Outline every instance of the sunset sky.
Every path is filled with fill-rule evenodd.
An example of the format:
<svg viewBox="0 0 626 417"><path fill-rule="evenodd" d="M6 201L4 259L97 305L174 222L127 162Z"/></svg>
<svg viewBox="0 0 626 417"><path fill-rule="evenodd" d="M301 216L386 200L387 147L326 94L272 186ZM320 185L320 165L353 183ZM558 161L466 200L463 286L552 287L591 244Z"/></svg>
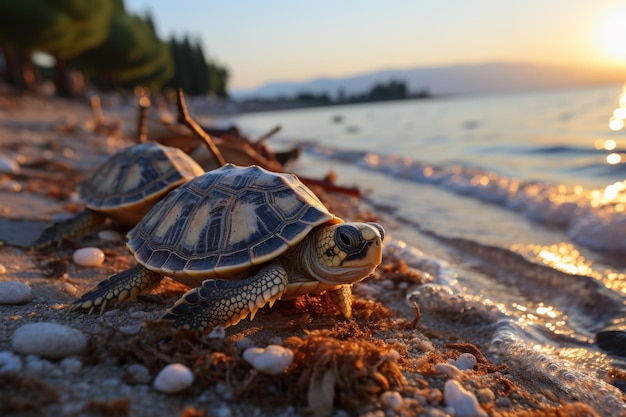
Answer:
<svg viewBox="0 0 626 417"><path fill-rule="evenodd" d="M166 38L188 34L202 41L206 55L230 69L229 87L235 89L249 89L274 81L305 81L319 76L344 77L381 69L480 63L498 61L511 61L592 67L618 67L626 69L626 0L530 0L523 2L510 2L494 0L383 1L359 0L301 2L282 0L212 2L203 0L187 0L180 2L168 0L125 0L128 11L134 13L151 12L160 36Z"/></svg>

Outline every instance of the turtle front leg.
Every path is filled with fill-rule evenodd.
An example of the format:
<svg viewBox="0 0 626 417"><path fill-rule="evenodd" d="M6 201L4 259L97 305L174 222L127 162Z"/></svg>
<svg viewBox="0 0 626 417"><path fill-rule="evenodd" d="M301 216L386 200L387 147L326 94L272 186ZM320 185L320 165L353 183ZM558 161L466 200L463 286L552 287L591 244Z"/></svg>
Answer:
<svg viewBox="0 0 626 417"><path fill-rule="evenodd" d="M105 311L106 307L112 302L122 302L129 298L136 299L140 292L156 287L161 281L164 276L148 269L140 265L138 265L132 268L113 275L102 281L94 288L84 294L68 308L70 312L81 310L87 310L90 315L95 309L99 308L101 314Z"/></svg>
<svg viewBox="0 0 626 417"><path fill-rule="evenodd" d="M172 320L175 327L183 327L195 329L202 333L211 331L215 327L219 325L226 327L236 324L250 314L252 320L258 310L268 303L271 307L282 295L287 287L288 279L286 271L276 260L264 266L257 274L244 279L238 280L211 279L203 281L202 286L192 289L182 296L160 319Z"/></svg>
<svg viewBox="0 0 626 417"><path fill-rule="evenodd" d="M337 289L328 291L331 300L332 300L336 307L346 319L350 319L352 316L352 298L351 285L342 285Z"/></svg>
<svg viewBox="0 0 626 417"><path fill-rule="evenodd" d="M40 250L52 245L60 243L64 238L79 237L84 235L104 224L106 216L93 210L85 209L74 217L58 222L52 224L42 231L39 237L35 240L31 246L32 250Z"/></svg>

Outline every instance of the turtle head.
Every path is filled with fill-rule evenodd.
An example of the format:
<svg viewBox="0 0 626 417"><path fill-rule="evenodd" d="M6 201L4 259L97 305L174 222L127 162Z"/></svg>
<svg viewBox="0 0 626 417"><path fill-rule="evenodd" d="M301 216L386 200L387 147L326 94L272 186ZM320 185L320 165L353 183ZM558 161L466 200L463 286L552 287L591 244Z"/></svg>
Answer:
<svg viewBox="0 0 626 417"><path fill-rule="evenodd" d="M347 284L359 281L371 274L382 261L382 242L384 238L384 230L378 223L341 223L320 227L316 237L316 252L317 262L315 262L316 278L323 282L334 284Z"/></svg>

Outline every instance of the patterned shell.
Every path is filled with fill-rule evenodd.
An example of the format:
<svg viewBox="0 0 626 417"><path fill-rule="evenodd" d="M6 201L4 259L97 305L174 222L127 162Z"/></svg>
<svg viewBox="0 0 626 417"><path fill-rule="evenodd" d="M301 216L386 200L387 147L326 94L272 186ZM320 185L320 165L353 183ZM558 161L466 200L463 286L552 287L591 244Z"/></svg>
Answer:
<svg viewBox="0 0 626 417"><path fill-rule="evenodd" d="M312 191L307 188L295 175L271 172L257 166L241 167L229 164L224 167L206 173L189 181L169 194L152 209L128 235L128 246L139 262L148 268L175 278L191 278L191 281L217 276L226 277L276 257L302 240L315 226L328 222L342 222L331 214Z"/></svg>
<svg viewBox="0 0 626 417"><path fill-rule="evenodd" d="M182 183L205 172L194 160L181 150L152 143L146 143L125 148L119 151L105 162L92 176L81 185L79 192L82 199L90 209L102 211L121 208L137 204L141 204L147 200L157 198Z"/></svg>

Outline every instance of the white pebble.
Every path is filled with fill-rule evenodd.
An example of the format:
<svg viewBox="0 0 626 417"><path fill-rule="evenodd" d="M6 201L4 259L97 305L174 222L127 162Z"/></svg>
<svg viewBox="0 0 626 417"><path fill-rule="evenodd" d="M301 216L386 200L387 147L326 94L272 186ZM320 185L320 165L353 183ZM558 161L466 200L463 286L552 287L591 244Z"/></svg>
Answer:
<svg viewBox="0 0 626 417"><path fill-rule="evenodd" d="M2 191L17 192L21 191L22 187L20 183L16 181L5 181L0 183L0 188Z"/></svg>
<svg viewBox="0 0 626 417"><path fill-rule="evenodd" d="M254 347L254 341L251 339L247 337L243 337L243 338L236 342L235 345L239 350L244 350L248 348Z"/></svg>
<svg viewBox="0 0 626 417"><path fill-rule="evenodd" d="M17 173L20 171L20 167L16 160L3 155L0 155L0 172L13 173Z"/></svg>
<svg viewBox="0 0 626 417"><path fill-rule="evenodd" d="M487 413L481 408L476 398L472 393L467 391L455 380L450 379L444 385L444 397L446 404L454 409L454 417L487 417Z"/></svg>
<svg viewBox="0 0 626 417"><path fill-rule="evenodd" d="M205 336L209 339L224 339L226 336L226 332L224 327L220 325L219 325L215 327Z"/></svg>
<svg viewBox="0 0 626 417"><path fill-rule="evenodd" d="M92 247L88 247L86 248L82 248L75 251L73 257L73 261L77 264L81 266L88 267L97 267L101 266L104 261L105 256L102 250Z"/></svg>
<svg viewBox="0 0 626 417"><path fill-rule="evenodd" d="M143 384L141 385L149 384L152 379L149 369L145 366L141 364L136 363L129 366L127 370L127 376L126 380L132 384Z"/></svg>
<svg viewBox="0 0 626 417"><path fill-rule="evenodd" d="M13 371L20 371L22 368L22 362L20 357L12 352L8 351L0 351L0 373L4 372Z"/></svg>
<svg viewBox="0 0 626 417"><path fill-rule="evenodd" d="M470 370L474 368L477 363L477 359L473 354L469 353L463 353L455 360L449 360L448 362L455 366L459 369L463 371Z"/></svg>
<svg viewBox="0 0 626 417"><path fill-rule="evenodd" d="M64 372L68 374L74 374L82 369L82 361L76 357L71 356L62 360L59 365Z"/></svg>
<svg viewBox="0 0 626 417"><path fill-rule="evenodd" d="M388 408L394 411L398 411L402 407L403 403L403 399L400 393L396 391L386 391L381 394L380 400L383 405Z"/></svg>
<svg viewBox="0 0 626 417"><path fill-rule="evenodd" d="M455 366L451 364L446 362L447 363L438 363L434 365L435 369L436 370L441 373L444 374L450 378L453 378L462 374L462 372Z"/></svg>
<svg viewBox="0 0 626 417"><path fill-rule="evenodd" d="M121 237L119 233L113 230L103 230L98 232L98 238L103 241L106 242L114 243L119 242L121 241Z"/></svg>
<svg viewBox="0 0 626 417"><path fill-rule="evenodd" d="M155 379L153 385L156 390L163 393L174 393L179 392L191 386L193 383L194 378L193 373L189 368L182 364L177 363L168 365L161 370Z"/></svg>
<svg viewBox="0 0 626 417"><path fill-rule="evenodd" d="M22 304L26 302L30 299L32 294L30 286L18 281L2 281L0 284L0 304L6 304L11 305Z"/></svg>
<svg viewBox="0 0 626 417"><path fill-rule="evenodd" d="M11 343L14 351L23 354L28 354L50 359L59 359L74 355L78 355L85 352L87 348L88 340L87 336L81 331L71 327L53 323L42 322L26 324L17 329L13 334Z"/></svg>
<svg viewBox="0 0 626 417"><path fill-rule="evenodd" d="M243 358L257 370L262 373L273 375L277 375L283 372L293 361L293 353L291 350L280 345L270 345L265 348L254 347L246 349L243 354Z"/></svg>

